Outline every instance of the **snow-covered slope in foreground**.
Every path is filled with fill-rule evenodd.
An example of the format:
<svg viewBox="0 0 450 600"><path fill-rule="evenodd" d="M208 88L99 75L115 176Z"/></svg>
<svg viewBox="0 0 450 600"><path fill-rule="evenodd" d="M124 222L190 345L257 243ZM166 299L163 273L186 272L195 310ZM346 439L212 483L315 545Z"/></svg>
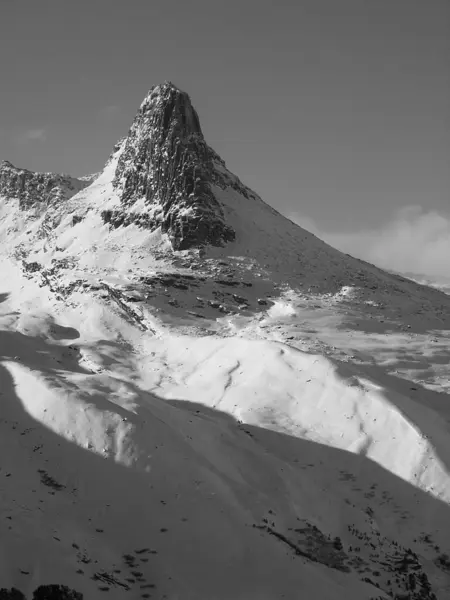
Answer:
<svg viewBox="0 0 450 600"><path fill-rule="evenodd" d="M24 278L12 264L4 260L0 325L1 368L2 522L0 577L4 587L14 586L28 594L40 584L62 583L94 599L103 591L111 598L316 598L321 599L386 597L368 580L387 590L404 589L402 579L420 575L426 571L435 589L447 589L446 573L432 562L448 549L450 484L445 463L449 455L448 423L430 408L386 387L376 386L362 367L339 366L330 358L300 351L275 341L212 336L196 338L168 333L154 336L138 330L104 303L77 293L72 307L55 302L51 293Z"/></svg>
<svg viewBox="0 0 450 600"><path fill-rule="evenodd" d="M449 297L336 251L278 214L233 176L203 140L198 119L186 96L169 85L152 90L142 105L128 137L117 145L102 174L83 183L79 194L41 204L40 188L33 187L33 210L23 209L14 194L0 198L0 439L2 460L0 466L0 588L20 590L28 599L40 585L62 584L90 599L255 600L275 599L364 600L393 597L444 600L450 596L450 514ZM5 173L6 191L15 188Z"/></svg>

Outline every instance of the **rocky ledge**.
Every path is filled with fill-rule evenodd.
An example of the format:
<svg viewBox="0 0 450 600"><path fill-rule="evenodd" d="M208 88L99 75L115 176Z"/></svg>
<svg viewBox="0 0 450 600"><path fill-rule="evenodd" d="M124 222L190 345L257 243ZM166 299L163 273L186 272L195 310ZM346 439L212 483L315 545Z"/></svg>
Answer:
<svg viewBox="0 0 450 600"><path fill-rule="evenodd" d="M223 161L205 142L197 113L191 103L189 96L168 82L152 88L142 103L129 132L123 143L113 181L121 203L121 208L102 212L104 221L115 227L134 224L153 230L159 227L168 235L174 249L180 250L207 245L219 246L235 238L235 232L225 221L223 209L213 193L212 187L218 179L214 164L218 162L224 166Z"/></svg>
<svg viewBox="0 0 450 600"><path fill-rule="evenodd" d="M18 199L21 210L25 210L43 205L51 205L60 201L68 199L90 184L90 180L80 180L67 175L50 173L38 173L24 169L18 168L8 161L3 161L0 165L0 195L12 199Z"/></svg>

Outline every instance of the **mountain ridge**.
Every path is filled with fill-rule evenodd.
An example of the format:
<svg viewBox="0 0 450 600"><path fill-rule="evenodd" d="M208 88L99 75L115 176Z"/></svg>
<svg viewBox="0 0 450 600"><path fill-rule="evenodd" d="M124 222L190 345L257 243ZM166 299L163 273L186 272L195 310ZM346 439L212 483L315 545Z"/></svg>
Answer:
<svg viewBox="0 0 450 600"><path fill-rule="evenodd" d="M170 82L152 87L142 102L127 134L116 143L103 171L80 179L62 175L33 173L4 162L0 170L0 193L11 200L19 199L20 214L7 213L2 230L14 230L15 244L27 254L26 248L33 248L34 259L44 267L52 260L59 261L63 256L73 264L82 264L85 257L91 261L101 247L106 248L122 237L127 248L129 267L145 276L146 263L154 264L150 256L157 253L167 269L179 251L192 255L184 263L197 269L217 265L217 261L228 261L228 271L233 266L237 279L248 278L253 281L271 281L273 293L281 286L293 287L307 294L314 293L329 303L340 297L374 311L376 320L392 317L408 303L411 319L420 320L425 311L438 327L450 317L450 306L447 297L397 274L389 273L366 262L338 251L285 217L246 186L226 168L225 162L205 141L197 113L188 95ZM28 229L23 229L30 207L34 211ZM61 249L68 245L73 249L61 253ZM143 253L143 246L147 247L147 258ZM42 241L36 245L35 235Z"/></svg>
<svg viewBox="0 0 450 600"><path fill-rule="evenodd" d="M63 201L68 199L80 191L89 184L89 180L83 180L64 174L34 172L27 169L15 167L10 161L4 160L0 163L0 195L19 200L19 207L24 210L34 208L41 204L46 205Z"/></svg>

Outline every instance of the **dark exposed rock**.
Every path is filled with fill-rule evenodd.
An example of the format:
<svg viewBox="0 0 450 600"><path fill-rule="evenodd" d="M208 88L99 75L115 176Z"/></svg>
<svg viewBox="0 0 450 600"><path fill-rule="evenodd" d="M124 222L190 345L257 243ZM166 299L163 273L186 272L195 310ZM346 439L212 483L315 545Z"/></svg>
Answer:
<svg viewBox="0 0 450 600"><path fill-rule="evenodd" d="M239 286L239 281L231 280L218 280L220 279L216 280L216 283L227 286L234 287Z"/></svg>
<svg viewBox="0 0 450 600"><path fill-rule="evenodd" d="M72 218L72 225L74 226L79 223L83 220L83 217L78 215L74 215Z"/></svg>
<svg viewBox="0 0 450 600"><path fill-rule="evenodd" d="M226 221L223 208L216 195L219 189L233 189L246 198L257 197L226 169L224 161L205 142L197 113L191 103L189 96L171 83L167 82L152 88L142 103L127 135L115 145L109 162L116 160L113 183L121 204L100 212L104 222L113 228L133 225L153 231L159 228L167 235L174 249L204 248L209 245L221 246L235 239L235 231ZM68 176L49 173L37 173L15 167L5 160L0 166L0 195L10 199L17 199L22 210L51 206L69 198L93 182L98 174L76 179ZM40 232L45 238L59 223L43 223ZM83 217L76 214L72 216L72 225L79 223Z"/></svg>
<svg viewBox="0 0 450 600"><path fill-rule="evenodd" d="M143 284L152 286L159 285L170 287L175 287L179 289L187 289L191 285L197 286L201 282L205 281L205 277L199 277L197 278L191 275L184 275L174 272L169 274L165 273L161 273L150 277L141 276L139 279Z"/></svg>
<svg viewBox="0 0 450 600"><path fill-rule="evenodd" d="M247 299L243 297L238 295L239 294L233 294L233 296L232 296L235 301L241 304L248 304L248 300Z"/></svg>
<svg viewBox="0 0 450 600"><path fill-rule="evenodd" d="M27 263L26 261L22 261L22 264L24 271L31 273L38 272L42 269L42 265L39 263L34 261L32 262Z"/></svg>
<svg viewBox="0 0 450 600"><path fill-rule="evenodd" d="M32 600L83 600L83 596L81 593L71 589L64 585L52 584L54 585L42 585L34 591Z"/></svg>
<svg viewBox="0 0 450 600"><path fill-rule="evenodd" d="M17 199L22 210L30 209L39 205L47 206L68 199L90 184L90 181L84 181L65 175L50 173L37 173L24 169L17 168L8 161L3 161L0 165L0 196L4 196L11 199Z"/></svg>
<svg viewBox="0 0 450 600"><path fill-rule="evenodd" d="M224 165L223 160L205 143L198 116L190 101L189 96L169 82L151 89L141 106L122 147L115 174L114 183L123 208L102 212L103 220L115 227L128 225L132 223L153 230L159 227L168 235L174 248L179 250L206 245L221 245L235 238L234 230L226 224L222 207L214 195L211 187L221 179L214 164ZM137 214L129 211L135 202L143 199L146 211Z"/></svg>
<svg viewBox="0 0 450 600"><path fill-rule="evenodd" d="M146 331L150 331L155 334L155 331L145 324L143 316L135 311L130 307L126 303L129 297L124 297L121 291L115 289L109 286L105 283L103 283L103 289L107 292L109 297L125 312L132 322L138 325L141 330Z"/></svg>
<svg viewBox="0 0 450 600"><path fill-rule="evenodd" d="M276 530L271 526L267 524L259 525L253 524L253 527L265 531L279 540L284 543L294 551L295 555L305 557L313 562L317 562L325 565L328 567L345 572L350 572L350 568L345 563L347 556L343 551L335 548L322 532L313 526L308 525L308 527L302 530L299 529L295 531L305 534L309 534L309 539L306 540L302 539L294 541L284 534ZM268 519L263 519L263 523L268 523Z"/></svg>
<svg viewBox="0 0 450 600"><path fill-rule="evenodd" d="M17 589L16 588L12 588L9 590L5 588L1 588L0 591L0 600L26 600L26 599L23 593Z"/></svg>
<svg viewBox="0 0 450 600"><path fill-rule="evenodd" d="M65 486L59 483L44 470L43 469L39 469L38 471L40 475L41 481L43 484L55 490L60 491L65 488Z"/></svg>
<svg viewBox="0 0 450 600"><path fill-rule="evenodd" d="M64 585L53 584L51 585L40 585L33 593L32 600L83 600L83 595L79 592L75 591ZM25 596L22 592L15 588L9 590L5 588L0 588L0 600L26 600Z"/></svg>

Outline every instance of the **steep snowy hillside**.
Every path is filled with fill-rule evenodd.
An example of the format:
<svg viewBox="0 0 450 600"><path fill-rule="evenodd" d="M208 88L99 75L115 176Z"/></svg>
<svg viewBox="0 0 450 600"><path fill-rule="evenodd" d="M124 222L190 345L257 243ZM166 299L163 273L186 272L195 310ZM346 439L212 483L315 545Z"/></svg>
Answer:
<svg viewBox="0 0 450 600"><path fill-rule="evenodd" d="M151 90L142 104L127 136L116 145L102 173L79 179L19 171L5 162L0 173L0 394L1 493L0 598L129 599L270 600L274 599L361 600L388 598L443 600L450 596L450 296L341 253L283 217L239 181L204 140L198 116L187 95L168 82Z"/></svg>

